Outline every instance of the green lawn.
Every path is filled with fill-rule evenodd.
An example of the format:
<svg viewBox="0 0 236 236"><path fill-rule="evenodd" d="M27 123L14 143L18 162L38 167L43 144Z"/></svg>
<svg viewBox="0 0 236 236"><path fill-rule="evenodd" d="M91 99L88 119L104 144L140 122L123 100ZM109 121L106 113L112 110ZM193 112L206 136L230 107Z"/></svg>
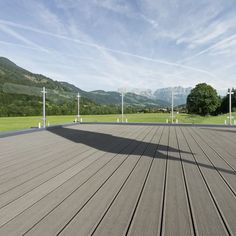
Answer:
<svg viewBox="0 0 236 236"><path fill-rule="evenodd" d="M39 122L43 122L41 117L33 116L35 117L6 117L0 118L0 131L20 130L33 127L37 127ZM177 114L176 117L180 123L193 123L198 124L196 123L207 124L224 124L225 118L226 120L227 115L211 116L201 117L203 116L184 114ZM129 114L124 117L128 119L128 122L163 122L165 123L168 118L169 122L171 119L170 115L165 113L166 114L160 113L148 113L144 114L140 113L141 114ZM86 115L82 116L83 122L116 122L117 118L121 119L121 115ZM72 123L76 116L48 116L47 121L50 125L57 124ZM236 113L232 114L236 117Z"/></svg>

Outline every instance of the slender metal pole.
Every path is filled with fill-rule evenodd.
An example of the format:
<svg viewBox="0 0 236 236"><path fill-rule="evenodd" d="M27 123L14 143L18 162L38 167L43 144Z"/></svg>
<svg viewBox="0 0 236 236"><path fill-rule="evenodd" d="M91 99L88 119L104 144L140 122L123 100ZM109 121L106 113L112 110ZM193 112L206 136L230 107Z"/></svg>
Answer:
<svg viewBox="0 0 236 236"><path fill-rule="evenodd" d="M174 121L174 101L173 88L172 89L172 100L171 113L172 125Z"/></svg>
<svg viewBox="0 0 236 236"><path fill-rule="evenodd" d="M80 119L80 94L78 93L77 97L78 101L77 99L78 107L77 120L78 123Z"/></svg>
<svg viewBox="0 0 236 236"><path fill-rule="evenodd" d="M234 94L232 91L231 87L228 91L229 97L229 124L232 125L232 109L231 111L232 107L232 94Z"/></svg>
<svg viewBox="0 0 236 236"><path fill-rule="evenodd" d="M229 111L230 121L230 125L232 125L232 121L231 112L231 88L229 91Z"/></svg>
<svg viewBox="0 0 236 236"><path fill-rule="evenodd" d="M124 114L124 106L123 108L124 104L124 92L122 90L122 124L124 121L124 116L123 118Z"/></svg>
<svg viewBox="0 0 236 236"><path fill-rule="evenodd" d="M43 95L43 128L46 128L46 90L44 86L42 91Z"/></svg>

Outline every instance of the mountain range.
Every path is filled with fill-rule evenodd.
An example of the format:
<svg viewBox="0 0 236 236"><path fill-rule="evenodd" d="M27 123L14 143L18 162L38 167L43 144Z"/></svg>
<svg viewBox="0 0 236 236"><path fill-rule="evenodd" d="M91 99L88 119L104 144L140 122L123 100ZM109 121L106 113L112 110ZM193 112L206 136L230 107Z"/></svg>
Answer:
<svg viewBox="0 0 236 236"><path fill-rule="evenodd" d="M74 96L78 93L83 97L92 101L99 104L108 104L117 105L121 103L121 97L119 92L113 91L107 91L99 90L87 92L77 87L70 83L52 80L52 79L40 74L36 74L26 70L18 66L13 62L6 58L0 56L0 91L5 93L18 94L23 94L41 96L39 88L45 87L49 91L47 95L50 99L50 91L53 91L54 97L56 93L58 97L63 95L61 94L70 94ZM131 105L145 107L155 106L156 107L166 107L170 105L169 102L159 99L149 97L135 93L131 92L126 92L124 101L126 105Z"/></svg>
<svg viewBox="0 0 236 236"><path fill-rule="evenodd" d="M121 101L121 94L117 91L107 91L101 90L89 91L85 91L67 82L56 81L43 75L33 73L18 66L10 60L4 57L0 57L0 93L11 94L24 94L28 95L41 96L41 90L43 86L48 90L47 99L53 98L53 101L67 99L76 96L78 93L89 102L106 105L110 104L113 105L120 105ZM170 87L157 89L153 91L149 89L126 88L124 101L127 106L152 107L162 108L165 107L170 107L172 96L172 90L174 94L174 106L185 105L187 97L191 91L191 87L184 88L184 87L179 86L177 87ZM222 96L226 94L226 91L217 91Z"/></svg>
<svg viewBox="0 0 236 236"><path fill-rule="evenodd" d="M158 100L162 100L171 104L172 100L172 92L173 90L174 100L174 106L177 106L186 104L187 97L191 91L192 88L190 87L185 88L180 86L176 87L173 87L161 88L154 91L153 91L150 89L143 89L145 90L139 89L134 89L136 88L128 89L128 91L129 91L136 94L147 97L151 99Z"/></svg>
<svg viewBox="0 0 236 236"><path fill-rule="evenodd" d="M177 87L170 87L166 88L158 89L154 92L154 95L155 99L160 99L160 98L170 103L171 103L172 97L172 93L173 91L173 96L174 106L176 106L186 104L187 97L190 93L192 88L191 87L185 88L179 86Z"/></svg>

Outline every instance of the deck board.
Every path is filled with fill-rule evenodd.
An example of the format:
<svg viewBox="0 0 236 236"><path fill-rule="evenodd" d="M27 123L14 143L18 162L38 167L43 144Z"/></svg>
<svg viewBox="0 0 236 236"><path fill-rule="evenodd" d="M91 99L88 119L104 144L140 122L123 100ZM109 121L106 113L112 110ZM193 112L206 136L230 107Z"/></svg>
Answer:
<svg viewBox="0 0 236 236"><path fill-rule="evenodd" d="M120 192L123 186L130 177L130 176L134 170L140 159L141 158L136 156L131 153L125 162L116 172L98 193L94 197L73 219L65 228L62 232L62 235L72 235L79 231L81 235L88 235L92 233L95 229L103 217L115 200L121 193ZM143 148L140 145L139 148ZM106 198L103 196L106 195Z"/></svg>
<svg viewBox="0 0 236 236"><path fill-rule="evenodd" d="M199 132L199 131L195 129L195 131L204 142L213 150L220 156L222 160L226 162L227 165L231 167L235 172L236 170L236 165L235 161L236 155L235 156L236 150L235 145L231 143L228 142L229 139L220 139L216 138L219 136L217 134L213 135L209 134L209 132Z"/></svg>
<svg viewBox="0 0 236 236"><path fill-rule="evenodd" d="M188 156L187 162L183 158L183 162L186 172L186 178L189 188L190 196L190 200L192 204L193 219L195 222L195 228L196 232L200 235L228 235L224 224L219 214L205 182L203 178L202 174L198 165L204 165L201 160L199 163L196 161L200 159L201 152L194 141L191 137L186 129L182 130L186 141L189 147L189 149L193 154ZM206 165L208 171L214 171L212 165ZM211 225L211 227L208 226Z"/></svg>
<svg viewBox="0 0 236 236"><path fill-rule="evenodd" d="M160 231L162 206L165 181L166 158L167 154L167 148L166 144L168 143L168 132L169 132L167 127L161 130L160 138L157 148L149 174L141 197L132 221L129 228L128 235L157 235Z"/></svg>
<svg viewBox="0 0 236 236"><path fill-rule="evenodd" d="M164 225L162 235L189 235L193 234L193 230L188 202L182 168L180 160L180 155L177 143L175 129L171 129L170 132L169 141L168 158L167 173L166 190L164 206L163 225Z"/></svg>
<svg viewBox="0 0 236 236"><path fill-rule="evenodd" d="M15 136L0 138L0 235L122 235L236 235L236 171L236 132L230 128L141 125L110 125L82 124L77 126L55 127L45 131L23 134Z"/></svg>
<svg viewBox="0 0 236 236"><path fill-rule="evenodd" d="M142 154L135 168L131 174L129 178L121 190L119 194L112 204L104 217L96 229L93 235L124 235L128 228L129 224L129 220L130 220L135 209L135 207L139 199L139 195L141 194L143 185L145 184L145 180L152 161L152 157L154 154L155 150L153 147L149 147L148 144L141 144L142 148L140 151ZM152 156L146 156L148 152ZM151 135L151 140L155 132ZM151 142L150 139L145 141Z"/></svg>

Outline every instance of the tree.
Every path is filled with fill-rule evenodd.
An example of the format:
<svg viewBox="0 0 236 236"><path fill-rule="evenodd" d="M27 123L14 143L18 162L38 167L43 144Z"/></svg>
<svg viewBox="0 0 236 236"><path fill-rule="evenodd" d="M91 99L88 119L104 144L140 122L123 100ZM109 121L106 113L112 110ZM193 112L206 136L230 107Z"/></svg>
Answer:
<svg viewBox="0 0 236 236"><path fill-rule="evenodd" d="M225 95L227 96L223 97L222 102L220 108L220 112L223 113L228 113L229 111L229 95ZM232 106L232 110L235 111L236 107L236 89L232 89L233 94L232 94L231 98Z"/></svg>
<svg viewBox="0 0 236 236"><path fill-rule="evenodd" d="M220 105L220 98L217 94L217 91L211 86L205 83L200 83L193 89L191 91L187 98L187 107L188 113L200 114L201 115L214 114L214 113Z"/></svg>

